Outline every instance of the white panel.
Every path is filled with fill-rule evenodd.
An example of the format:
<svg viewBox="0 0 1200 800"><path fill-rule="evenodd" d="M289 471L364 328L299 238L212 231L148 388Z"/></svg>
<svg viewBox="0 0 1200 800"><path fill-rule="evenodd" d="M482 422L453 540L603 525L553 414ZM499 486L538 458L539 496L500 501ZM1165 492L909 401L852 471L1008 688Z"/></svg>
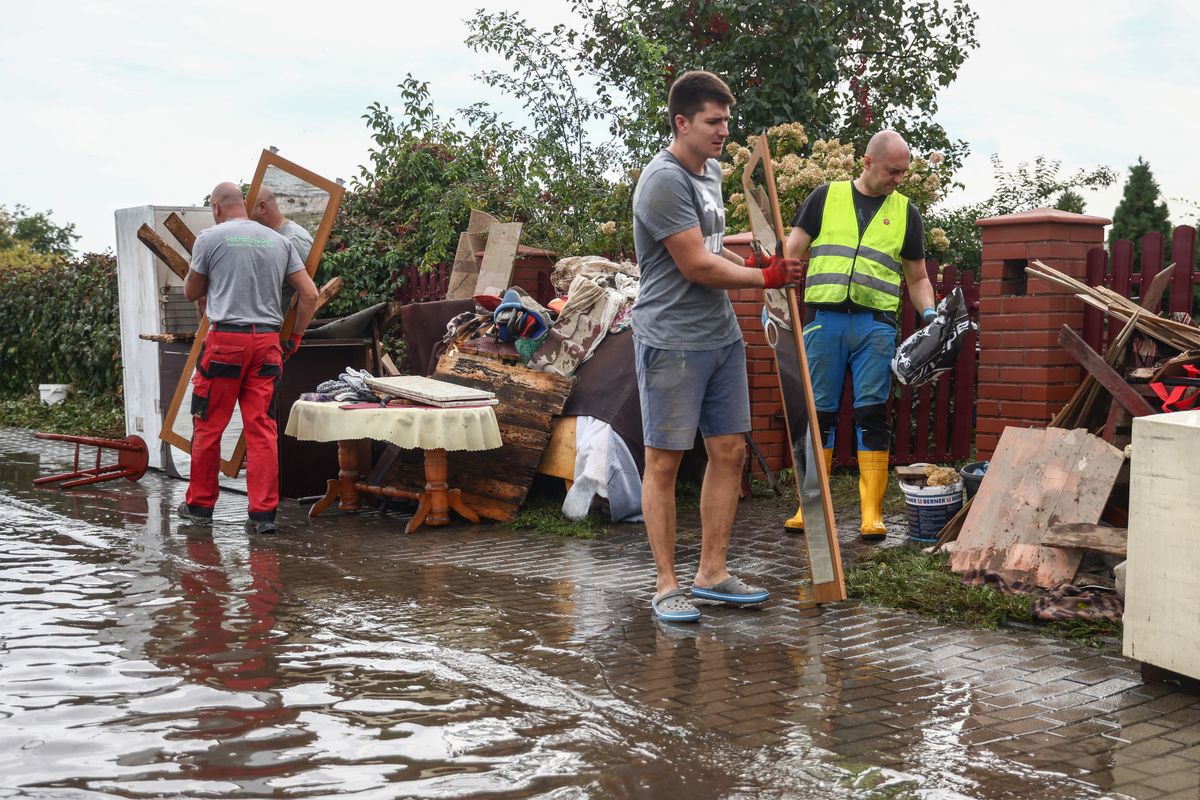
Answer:
<svg viewBox="0 0 1200 800"><path fill-rule="evenodd" d="M1195 678L1200 678L1200 410L1137 417L1133 423L1127 572L1123 651L1128 657Z"/></svg>

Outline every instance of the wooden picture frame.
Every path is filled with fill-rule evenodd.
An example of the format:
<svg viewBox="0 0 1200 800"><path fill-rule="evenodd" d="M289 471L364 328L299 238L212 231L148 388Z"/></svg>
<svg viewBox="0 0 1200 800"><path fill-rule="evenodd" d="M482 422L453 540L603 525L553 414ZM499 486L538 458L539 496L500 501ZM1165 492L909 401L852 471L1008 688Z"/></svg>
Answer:
<svg viewBox="0 0 1200 800"><path fill-rule="evenodd" d="M802 332L802 320L795 288L789 286L782 290L764 290L766 335L774 353L796 481L797 496L805 519L804 537L809 557L813 600L818 603L842 601L847 597L827 470L819 449L812 443L821 441L819 426ZM743 170L742 182L754 238L766 252L773 253L782 246L785 235L779 205L772 161L766 135L761 133ZM753 173L761 163L766 192L754 183Z"/></svg>
<svg viewBox="0 0 1200 800"><path fill-rule="evenodd" d="M325 192L329 197L313 237L313 244L305 264L306 271L311 278L316 272L345 191L344 187L268 150L263 150L246 197L247 209L252 208L269 170L276 169ZM200 351L209 328L207 316L202 316L196 336L181 375L170 406L164 416L160 439L187 453L191 453L191 441L178 433L174 427L193 375ZM229 459L221 459L221 472L230 478L237 478L245 457L246 441L242 433ZM288 339L295 324L296 306L294 302L286 312L280 335L281 342Z"/></svg>

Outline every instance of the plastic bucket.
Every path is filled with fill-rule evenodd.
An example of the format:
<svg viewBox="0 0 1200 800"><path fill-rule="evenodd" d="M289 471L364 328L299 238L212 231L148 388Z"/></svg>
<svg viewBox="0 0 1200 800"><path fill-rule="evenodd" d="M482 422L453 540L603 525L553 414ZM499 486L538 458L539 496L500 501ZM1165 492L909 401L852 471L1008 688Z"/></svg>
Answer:
<svg viewBox="0 0 1200 800"><path fill-rule="evenodd" d="M960 475L965 487L968 499L974 497L986 473L989 463L988 461L976 461L964 465L960 470ZM974 474L976 470L980 470L985 474Z"/></svg>
<svg viewBox="0 0 1200 800"><path fill-rule="evenodd" d="M41 402L48 405L54 405L62 402L66 398L70 384L39 384L39 393Z"/></svg>
<svg viewBox="0 0 1200 800"><path fill-rule="evenodd" d="M963 483L960 481L948 486L921 486L900 481L899 485L905 497L908 515L909 539L923 543L934 542L945 525L961 508L963 503Z"/></svg>

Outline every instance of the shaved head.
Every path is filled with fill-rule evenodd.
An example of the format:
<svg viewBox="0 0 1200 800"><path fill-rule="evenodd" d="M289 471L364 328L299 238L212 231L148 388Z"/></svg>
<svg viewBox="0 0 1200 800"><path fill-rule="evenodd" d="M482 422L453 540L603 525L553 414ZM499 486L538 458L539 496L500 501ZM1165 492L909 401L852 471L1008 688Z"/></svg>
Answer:
<svg viewBox="0 0 1200 800"><path fill-rule="evenodd" d="M243 219L247 216L245 204L241 189L238 185L232 182L222 182L212 189L210 200L214 220L218 223L231 219Z"/></svg>
<svg viewBox="0 0 1200 800"><path fill-rule="evenodd" d="M249 215L251 219L273 229L278 229L286 220L279 210L277 200L272 190L265 186L260 186L255 198L253 207L249 209Z"/></svg>
<svg viewBox="0 0 1200 800"><path fill-rule="evenodd" d="M907 156L909 152L909 147L903 138L898 132L891 130L878 131L869 141L864 155L876 158L887 157L895 153Z"/></svg>
<svg viewBox="0 0 1200 800"><path fill-rule="evenodd" d="M877 133L870 139L865 152L863 162L863 172L855 181L855 185L862 194L872 197L885 196L896 190L905 178L910 160L910 151L908 145L900 134L892 130L885 130Z"/></svg>

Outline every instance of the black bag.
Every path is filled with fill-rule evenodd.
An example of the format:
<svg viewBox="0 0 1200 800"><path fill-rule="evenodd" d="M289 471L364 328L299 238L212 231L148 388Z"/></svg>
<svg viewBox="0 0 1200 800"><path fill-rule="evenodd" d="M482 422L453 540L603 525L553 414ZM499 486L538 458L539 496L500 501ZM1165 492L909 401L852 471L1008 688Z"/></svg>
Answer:
<svg viewBox="0 0 1200 800"><path fill-rule="evenodd" d="M957 287L938 304L935 319L928 325L915 332L898 347L891 363L892 371L901 384L910 388L917 388L934 380L942 373L953 369L962 342L966 334L974 326L970 320L961 288Z"/></svg>

